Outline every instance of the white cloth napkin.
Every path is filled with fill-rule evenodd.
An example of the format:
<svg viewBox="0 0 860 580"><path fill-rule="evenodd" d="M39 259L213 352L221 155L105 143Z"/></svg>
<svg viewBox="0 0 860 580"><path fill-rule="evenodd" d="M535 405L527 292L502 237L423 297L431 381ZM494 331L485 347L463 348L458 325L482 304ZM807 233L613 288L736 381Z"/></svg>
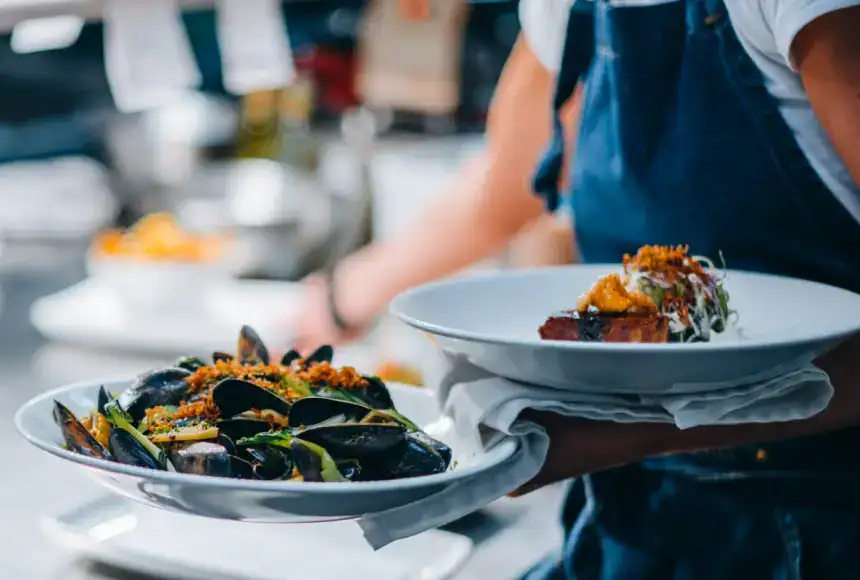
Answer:
<svg viewBox="0 0 860 580"><path fill-rule="evenodd" d="M359 522L367 540L376 550L394 541L444 525L478 509L518 488L536 475L544 462L549 443L548 435L539 425L516 419L524 409L530 408L590 419L623 422L673 422L681 429L704 425L786 421L806 418L821 412L831 400L833 389L827 375L806 359L736 383L715 385L721 389L688 395L647 396L600 394L552 389L515 382L495 376L474 366L458 355L443 352L444 370L439 385L439 400L444 414L451 418L448 428L456 430L457 438L467 447L457 452L466 454L475 449L487 449L509 436L517 441L517 451L506 461L490 470L463 480L433 495L413 503L383 512L365 515ZM430 427L429 434L445 437L433 429L445 428L444 422Z"/></svg>

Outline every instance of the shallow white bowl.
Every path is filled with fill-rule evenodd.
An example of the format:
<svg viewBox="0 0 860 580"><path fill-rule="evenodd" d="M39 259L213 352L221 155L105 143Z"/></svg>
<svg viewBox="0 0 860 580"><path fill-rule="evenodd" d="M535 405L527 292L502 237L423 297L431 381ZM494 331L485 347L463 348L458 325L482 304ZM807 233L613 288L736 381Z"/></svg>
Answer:
<svg viewBox="0 0 860 580"><path fill-rule="evenodd" d="M620 269L619 265L581 265L575 266L507 271L452 279L417 287L398 296L391 304L392 313L408 324L435 336L442 349L463 354L474 364L496 374L516 380L557 388L624 393L653 393L710 391L731 386L727 383L769 371L778 366L825 352L860 330L860 295L827 285L791 278L729 270L725 284L730 297L729 306L739 313L738 325L704 343L670 344L629 344L585 342L543 341L537 330L552 313L574 308L577 298L601 276Z"/></svg>
<svg viewBox="0 0 860 580"><path fill-rule="evenodd" d="M31 443L42 450L85 467L98 482L119 495L151 506L201 516L238 521L296 523L348 519L401 506L431 495L460 480L496 466L511 456L517 446L511 441L505 441L486 452L466 450L465 442L458 441L450 431L441 432L434 430L430 433L451 446L457 464L453 470L435 475L390 481L346 483L306 483L228 479L149 470L87 457L61 448L62 436L52 417L53 401L58 400L80 416L96 407L98 387L103 384L111 392L121 391L131 384L131 379L81 382L39 395L23 405L17 412L14 419L18 431ZM393 384L388 386L397 409L421 426L428 426L438 418L438 409L433 393L427 389Z"/></svg>
<svg viewBox="0 0 860 580"><path fill-rule="evenodd" d="M87 260L87 268L88 274L106 288L116 293L121 300L128 305L144 309L174 310L192 308L199 305L207 287L231 279L231 273L223 262L202 262L136 259L135 258L91 255Z"/></svg>

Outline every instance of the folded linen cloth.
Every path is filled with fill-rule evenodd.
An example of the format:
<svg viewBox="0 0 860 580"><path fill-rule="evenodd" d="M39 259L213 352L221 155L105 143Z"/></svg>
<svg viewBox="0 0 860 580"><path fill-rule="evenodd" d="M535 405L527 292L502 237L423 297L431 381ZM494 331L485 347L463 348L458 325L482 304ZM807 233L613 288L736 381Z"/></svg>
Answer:
<svg viewBox="0 0 860 580"><path fill-rule="evenodd" d="M456 431L459 455L489 448L508 437L516 439L517 449L509 459L492 469L465 479L433 495L413 503L383 512L365 515L359 522L367 540L376 550L392 542L451 522L478 509L518 488L536 475L544 462L549 444L549 437L540 425L517 418L524 409L534 409L590 419L623 422L672 422L682 429L704 425L785 421L807 418L824 410L834 393L827 374L805 359L735 383L714 385L715 390L700 389L694 394L649 395L645 396L559 390L521 383L498 377L474 366L459 354L440 352L443 359L438 395L443 414L451 419L427 428L430 435L446 438L440 430Z"/></svg>

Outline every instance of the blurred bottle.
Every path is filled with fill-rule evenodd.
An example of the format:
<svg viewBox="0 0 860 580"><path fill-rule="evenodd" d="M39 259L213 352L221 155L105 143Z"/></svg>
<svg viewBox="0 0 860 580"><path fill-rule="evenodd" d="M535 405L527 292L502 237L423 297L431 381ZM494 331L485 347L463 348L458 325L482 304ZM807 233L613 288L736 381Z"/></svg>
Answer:
<svg viewBox="0 0 860 580"><path fill-rule="evenodd" d="M239 129L237 136L236 153L238 158L256 158L277 159L281 153L283 142L283 131L278 107L279 95L279 90L262 90L243 95Z"/></svg>
<svg viewBox="0 0 860 580"><path fill-rule="evenodd" d="M256 91L242 96L242 110L237 138L237 157L272 159L301 169L314 170L319 166L320 144L311 131L310 121L313 110L314 84L308 75L298 75L292 84L280 89Z"/></svg>

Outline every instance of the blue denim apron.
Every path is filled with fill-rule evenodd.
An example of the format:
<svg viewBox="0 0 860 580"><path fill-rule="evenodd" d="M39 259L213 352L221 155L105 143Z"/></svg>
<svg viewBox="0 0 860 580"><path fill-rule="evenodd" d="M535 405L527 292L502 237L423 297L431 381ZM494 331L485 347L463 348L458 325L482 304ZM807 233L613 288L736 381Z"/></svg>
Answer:
<svg viewBox="0 0 860 580"><path fill-rule="evenodd" d="M802 277L860 291L860 228L812 169L764 85L762 75L738 41L721 0L679 0L660 4L577 0L571 10L566 44L554 99L557 112L581 79L586 87L572 172L571 199L578 244L584 262L613 262L644 244L689 244L694 253L715 256L722 250L730 267ZM569 535L562 557L536 567L526 578L591 580L860 579L860 430L851 430L726 450L668 456L587 476L574 483L563 518ZM561 201L558 186L564 143L563 129L556 114L554 138L536 174L535 189L554 211Z"/></svg>

